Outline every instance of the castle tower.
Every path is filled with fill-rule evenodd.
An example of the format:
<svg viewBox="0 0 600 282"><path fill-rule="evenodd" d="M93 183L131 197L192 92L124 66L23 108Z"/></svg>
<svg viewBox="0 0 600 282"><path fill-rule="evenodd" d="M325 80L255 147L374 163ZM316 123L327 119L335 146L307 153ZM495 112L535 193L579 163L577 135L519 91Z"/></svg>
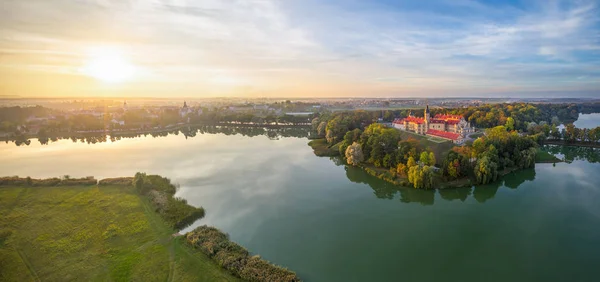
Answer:
<svg viewBox="0 0 600 282"><path fill-rule="evenodd" d="M428 124L430 120L430 112L428 104L427 104L424 115L425 122Z"/></svg>

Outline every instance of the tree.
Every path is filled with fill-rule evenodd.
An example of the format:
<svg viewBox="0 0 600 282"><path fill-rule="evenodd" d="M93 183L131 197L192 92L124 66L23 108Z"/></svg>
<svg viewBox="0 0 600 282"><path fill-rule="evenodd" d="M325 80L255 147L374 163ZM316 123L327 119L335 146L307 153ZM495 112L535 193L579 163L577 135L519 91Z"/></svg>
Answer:
<svg viewBox="0 0 600 282"><path fill-rule="evenodd" d="M498 165L494 162L489 159L487 155L477 161L475 168L475 173L476 179L478 184L486 184L497 180L498 173L497 170Z"/></svg>
<svg viewBox="0 0 600 282"><path fill-rule="evenodd" d="M317 135L322 136L325 134L327 123L323 121L323 122L320 123L317 128Z"/></svg>
<svg viewBox="0 0 600 282"><path fill-rule="evenodd" d="M436 162L435 154L432 152L430 152L429 155L429 161L428 165L431 166L435 166Z"/></svg>
<svg viewBox="0 0 600 282"><path fill-rule="evenodd" d="M402 176L406 176L408 172L408 166L404 164L400 163L399 163L397 167L397 174Z"/></svg>
<svg viewBox="0 0 600 282"><path fill-rule="evenodd" d="M505 126L508 131L510 131L514 130L515 122L515 121L512 117L508 117L506 121L506 122Z"/></svg>
<svg viewBox="0 0 600 282"><path fill-rule="evenodd" d="M359 143L355 142L347 148L345 154L348 164L356 166L360 164L360 163L364 161L364 157L361 146Z"/></svg>
<svg viewBox="0 0 600 282"><path fill-rule="evenodd" d="M474 151L474 155L477 156L485 151L486 147L486 143L484 139L481 136L474 141L472 146Z"/></svg>
<svg viewBox="0 0 600 282"><path fill-rule="evenodd" d="M417 165L416 162L412 156L410 157L409 158L406 165L408 168L413 167Z"/></svg>
<svg viewBox="0 0 600 282"><path fill-rule="evenodd" d="M426 152L422 152L420 156L420 157L419 161L420 159L421 164L426 165L428 165L430 163L429 158L429 154Z"/></svg>
<svg viewBox="0 0 600 282"><path fill-rule="evenodd" d="M432 169L428 166L421 166L417 165L409 168L408 175L408 179L411 184L413 184L413 187L417 189L429 189L433 187L433 173Z"/></svg>

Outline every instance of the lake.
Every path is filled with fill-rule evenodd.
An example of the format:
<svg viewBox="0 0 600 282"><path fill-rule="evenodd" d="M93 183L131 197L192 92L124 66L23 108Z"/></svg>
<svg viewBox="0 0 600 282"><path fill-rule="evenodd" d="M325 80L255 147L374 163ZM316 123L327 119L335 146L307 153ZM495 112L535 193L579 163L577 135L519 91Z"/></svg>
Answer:
<svg viewBox="0 0 600 282"><path fill-rule="evenodd" d="M495 184L466 189L427 191L396 187L366 174L361 170L344 166L338 160L314 156L306 138L284 137L279 133L255 136L230 134L209 133L189 136L182 134L159 137L138 137L93 144L60 140L44 146L34 139L29 146L17 146L13 143L0 143L0 170L2 175L49 177L68 174L74 177L93 175L99 178L132 175L138 171L167 176L181 185L178 195L187 199L190 204L206 207L207 216L186 230L199 225L213 225L230 234L232 239L266 259L294 270L306 281L596 281L600 275L600 200L599 151L589 148L547 147L551 151L569 162L555 164L538 164L535 169L518 172Z"/></svg>
<svg viewBox="0 0 600 282"><path fill-rule="evenodd" d="M600 125L600 113L594 113L590 114L579 114L578 120L574 122L574 125L578 128L586 128L590 129L592 128L599 127Z"/></svg>

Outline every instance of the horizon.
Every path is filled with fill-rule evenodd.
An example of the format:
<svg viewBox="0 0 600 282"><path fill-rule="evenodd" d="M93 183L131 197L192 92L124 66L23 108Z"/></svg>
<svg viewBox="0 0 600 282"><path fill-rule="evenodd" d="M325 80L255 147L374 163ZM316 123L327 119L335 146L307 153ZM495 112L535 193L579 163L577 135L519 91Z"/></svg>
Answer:
<svg viewBox="0 0 600 282"><path fill-rule="evenodd" d="M457 1L439 0L416 3L412 1L269 1L193 1L139 0L117 1L82 0L75 3L64 0L5 1L5 8L0 13L0 99L87 98L113 99L125 97L154 99L167 97L195 99L210 98L275 99L281 98L332 99L345 98L380 99L532 98L597 98L600 91L600 13L597 1L523 1L515 0Z"/></svg>

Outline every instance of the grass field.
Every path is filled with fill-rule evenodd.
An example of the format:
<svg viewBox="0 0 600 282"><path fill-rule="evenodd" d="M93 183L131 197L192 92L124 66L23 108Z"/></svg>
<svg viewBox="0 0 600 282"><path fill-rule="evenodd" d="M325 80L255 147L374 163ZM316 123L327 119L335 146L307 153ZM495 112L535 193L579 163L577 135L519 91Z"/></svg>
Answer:
<svg viewBox="0 0 600 282"><path fill-rule="evenodd" d="M315 155L318 156L335 156L339 155L339 143L334 145L330 147L326 140L327 139L313 139L315 140L311 140L308 144L313 150Z"/></svg>
<svg viewBox="0 0 600 282"><path fill-rule="evenodd" d="M54 187L0 187L0 281L240 281L220 268L204 254L194 251L184 245L182 238L172 238L174 232L153 209L145 198L137 195L132 188L115 186L58 186Z"/></svg>
<svg viewBox="0 0 600 282"><path fill-rule="evenodd" d="M422 148L430 150L434 152L438 165L442 162L446 153L452 149L455 145L451 142L440 138L435 138L401 130L399 130L402 140L415 139L418 141Z"/></svg>

